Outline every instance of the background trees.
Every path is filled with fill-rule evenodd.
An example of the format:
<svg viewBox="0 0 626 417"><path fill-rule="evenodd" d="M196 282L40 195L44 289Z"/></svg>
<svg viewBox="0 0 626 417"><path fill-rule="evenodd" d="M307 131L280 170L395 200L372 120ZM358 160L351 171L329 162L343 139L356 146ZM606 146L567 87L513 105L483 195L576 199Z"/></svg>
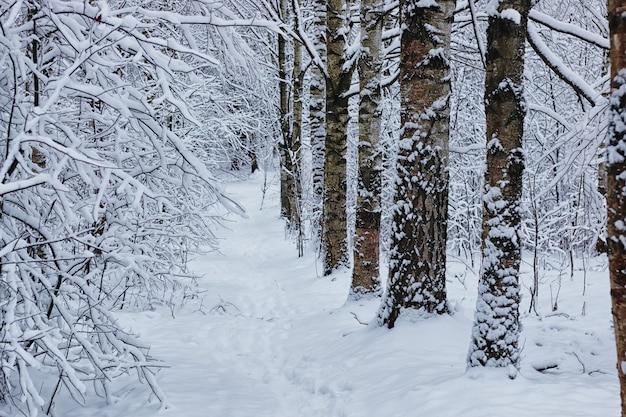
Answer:
<svg viewBox="0 0 626 417"><path fill-rule="evenodd" d="M529 72L526 91L528 106L525 141L527 169L524 195L522 231L529 248L537 248L562 263L567 275L572 276L575 256L589 256L598 240L603 241L603 226L605 219L603 166L606 119L603 115L606 109L605 95L608 90L606 67L607 27L600 17L606 8L599 2L582 4L572 3L553 4L542 2L534 6L529 16L528 38L533 52L527 54L527 68ZM556 19L564 16L570 23L566 24Z"/></svg>
<svg viewBox="0 0 626 417"><path fill-rule="evenodd" d="M528 31L532 46L526 53L528 63L526 73L528 118L524 135L524 146L530 157L527 163L531 168L524 176L520 200L520 245L536 253L533 283L527 284L533 297L537 297L542 275L557 262L572 274L576 256L592 256L598 239L602 240L603 202L599 186L602 153L601 140L605 124L602 120L603 102L602 93L606 79L602 74L606 43L601 3L585 4L572 3L536 4ZM470 2L455 9L450 58L454 62L450 100L451 128L449 202L447 247L455 262L459 260L474 268L482 238L482 174L485 164L484 146L476 140L484 135L485 117L481 104L488 9L486 2ZM393 23L399 9L393 2L382 5L387 27L383 33L382 90L383 127L380 137L393 139L383 145L385 171L382 183L395 182L395 174L390 175L396 165L398 129L393 118L397 117L400 106L397 81L400 44L399 25ZM383 259L389 256L388 248L392 237L389 204L393 187L383 187L381 226ZM548 282L554 294L550 309L558 309L558 282ZM346 59L344 69L352 67L354 46L344 50ZM353 221L350 193L347 199L348 222L345 227L349 230ZM348 131L348 145L357 142L356 135ZM362 31L368 27L362 20L357 28ZM344 33L354 28L345 21ZM305 128L303 132L305 144L309 134ZM541 254L552 256L549 263ZM353 83L349 96L357 90ZM567 16L567 23L556 18ZM311 84L317 81L312 75Z"/></svg>

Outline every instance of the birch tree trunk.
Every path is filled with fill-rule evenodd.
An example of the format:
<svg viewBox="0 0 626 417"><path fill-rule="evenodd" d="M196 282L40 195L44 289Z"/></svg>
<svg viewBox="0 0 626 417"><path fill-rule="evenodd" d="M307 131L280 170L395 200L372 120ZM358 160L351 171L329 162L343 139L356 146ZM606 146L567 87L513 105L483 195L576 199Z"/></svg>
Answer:
<svg viewBox="0 0 626 417"><path fill-rule="evenodd" d="M324 179L324 190L322 224L322 243L323 271L324 275L328 275L338 268L348 264L347 233L347 216L346 211L347 189L346 155L347 147L347 130L349 118L347 93L350 87L352 74L352 69L347 67L345 52L347 41L347 24L348 13L346 0L328 0L327 5L327 29L326 33L327 65L328 76L326 80L326 125Z"/></svg>
<svg viewBox="0 0 626 417"><path fill-rule="evenodd" d="M520 223L520 202L522 191L522 176L524 168L524 156L522 147L523 127L526 110L523 92L523 81L525 42L527 19L531 4L531 0L503 0L496 11L489 16L486 63L485 96L487 159L483 199L483 228L482 261L476 310L468 358L468 366L519 367L519 272L521 253L519 233Z"/></svg>
<svg viewBox="0 0 626 417"><path fill-rule="evenodd" d="M611 48L610 54L611 66L611 88L609 129L607 149L607 204L608 208L607 237L611 286L611 295L617 353L617 367L620 384L622 411L621 415L626 417L626 227L626 65L626 0L608 0L608 6Z"/></svg>
<svg viewBox="0 0 626 417"><path fill-rule="evenodd" d="M359 129L358 161L359 167L353 261L354 268L352 278L351 295L356 298L366 294L380 294L381 288L379 273L379 257L381 210L382 152L379 146L381 134L381 113L379 106L381 95L381 59L380 55L383 19L383 0L362 0L360 12L361 30L361 54L358 67L360 84Z"/></svg>
<svg viewBox="0 0 626 417"><path fill-rule="evenodd" d="M422 6L419 1L403 0L400 4L402 32L400 74L401 126L393 220L391 239L388 293L379 314L382 323L391 329L402 310L410 309L422 314L440 314L447 311L445 277L448 189L448 159L450 72L449 56L451 32L455 1L439 1Z"/></svg>
<svg viewBox="0 0 626 417"><path fill-rule="evenodd" d="M293 115L290 145L290 154L292 158L293 194L293 200L291 217L292 221L292 231L296 239L297 250L300 257L304 255L304 230L302 220L302 166L301 151L302 131L303 99L302 88L303 80L302 57L302 45L298 42L294 41L293 46L293 70L292 74L293 86L292 101Z"/></svg>
<svg viewBox="0 0 626 417"><path fill-rule="evenodd" d="M324 72L327 69L313 65L311 74L309 110L310 138L312 157L312 168L313 220L313 228L320 235L321 224L318 223L321 217L324 183L324 164L325 158L324 151L326 119L325 113L326 109L325 83L326 83ZM312 36L316 50L322 61L326 66L326 45L325 41L326 21L326 2L322 0L312 0L312 5L314 12L314 19L312 29Z"/></svg>

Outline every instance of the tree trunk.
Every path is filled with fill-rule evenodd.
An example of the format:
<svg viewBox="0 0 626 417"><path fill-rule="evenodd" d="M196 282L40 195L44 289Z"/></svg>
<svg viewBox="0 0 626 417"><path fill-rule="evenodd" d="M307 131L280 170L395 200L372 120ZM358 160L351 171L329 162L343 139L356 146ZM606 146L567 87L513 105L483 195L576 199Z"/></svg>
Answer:
<svg viewBox="0 0 626 417"><path fill-rule="evenodd" d="M519 242L520 214L520 203L524 165L522 143L525 106L522 81L524 66L525 36L530 0L504 0L499 3L498 11L490 15L487 36L485 103L487 130L487 164L483 200L483 224L482 263L475 317L468 359L468 366L519 367L519 270L521 259L521 250Z"/></svg>
<svg viewBox="0 0 626 417"><path fill-rule="evenodd" d="M402 311L410 308L421 314L439 314L447 312L445 278L448 190L448 154L450 77L449 54L452 22L455 5L455 1L437 1L436 5L418 6L412 1L400 1L401 23L403 29L401 43L400 84L401 108L401 133L397 169L396 189L391 238L388 293L379 314L382 323L391 328Z"/></svg>
<svg viewBox="0 0 626 417"><path fill-rule="evenodd" d="M617 354L617 367L621 390L622 417L626 417L626 228L625 222L626 214L626 111L626 0L608 0L608 6L611 48L610 54L611 64L611 94L609 116L609 130L607 148L607 204L608 208L607 237L611 286L611 296Z"/></svg>
<svg viewBox="0 0 626 417"><path fill-rule="evenodd" d="M293 59L292 74L288 73L290 66L288 60L290 43L286 37L279 36L278 44L280 95L281 125L282 140L279 144L279 149L281 168L281 216L286 219L288 231L296 236L299 256L303 255L303 247L301 231L301 219L300 212L301 195L300 172L300 142L301 138L300 121L295 119L296 113L294 95L289 87L290 83L294 86L293 91L300 86L295 84L301 68L301 49L299 45L293 45ZM281 0L281 15L286 24L292 19L288 0ZM301 103L300 105L300 118L301 116Z"/></svg>
<svg viewBox="0 0 626 417"><path fill-rule="evenodd" d="M286 168L288 156L286 143L290 134L291 126L289 118L290 108L290 96L288 78L288 66L287 55L288 41L286 36L278 35L278 67L280 110L280 120L281 138L278 143L280 162L280 174L281 186L280 190L281 210L281 217L287 219L291 211L289 193L290 188L289 183L289 172ZM282 18L286 21L287 7L287 0L281 0L280 5Z"/></svg>
<svg viewBox="0 0 626 417"><path fill-rule="evenodd" d="M292 128L289 149L292 160L292 179L293 185L291 210L293 211L290 216L291 220L292 231L296 239L296 243L299 257L304 256L304 233L301 214L302 210L301 156L302 124L303 105L302 101L303 97L302 90L303 79L302 66L302 47L300 43L294 41L293 46L293 70L292 74L293 86L293 93L292 97L293 103L293 115Z"/></svg>
<svg viewBox="0 0 626 417"><path fill-rule="evenodd" d="M346 211L347 189L346 154L347 149L348 103L349 99L347 93L351 85L352 69L346 68L345 49L347 42L347 24L348 12L345 0L328 0L327 5L327 29L326 33L327 65L328 76L326 80L326 124L324 178L324 190L322 224L322 237L323 271L324 275L328 275L338 268L348 264L347 241L347 216Z"/></svg>
<svg viewBox="0 0 626 417"><path fill-rule="evenodd" d="M361 29L361 55L358 66L361 92L359 111L358 180L355 236L354 241L353 262L354 266L352 278L351 295L356 298L369 294L381 294L381 287L379 273L379 257L381 210L382 151L379 147L381 132L381 113L379 106L381 95L381 60L380 55L383 19L383 2L379 0L362 0L360 13Z"/></svg>
<svg viewBox="0 0 626 417"><path fill-rule="evenodd" d="M325 76L323 72L327 69L312 65L310 89L310 137L312 157L312 169L313 221L312 229L320 235L321 224L318 223L321 217L324 185L324 165L325 157L324 152L326 117ZM318 54L325 65L326 63L326 46L325 42L326 20L326 2L322 0L312 0L314 12L313 33L312 37Z"/></svg>

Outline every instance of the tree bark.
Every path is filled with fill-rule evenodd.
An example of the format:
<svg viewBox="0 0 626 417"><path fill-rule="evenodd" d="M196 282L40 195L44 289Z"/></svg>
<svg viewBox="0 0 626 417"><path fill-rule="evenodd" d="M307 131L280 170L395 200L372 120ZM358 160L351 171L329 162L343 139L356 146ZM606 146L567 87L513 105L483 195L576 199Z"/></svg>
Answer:
<svg viewBox="0 0 626 417"><path fill-rule="evenodd" d="M341 266L347 266L348 262L347 235L347 215L346 211L347 189L346 154L347 149L348 103L349 99L347 93L350 87L353 69L346 67L345 49L347 42L347 26L348 10L345 0L328 0L327 5L327 25L326 38L327 58L326 99L326 124L324 178L324 190L322 224L322 237L323 271L324 275L328 275Z"/></svg>
<svg viewBox="0 0 626 417"><path fill-rule="evenodd" d="M281 138L278 145L280 161L280 172L281 186L280 190L281 212L281 217L287 219L291 211L289 193L289 175L286 167L288 156L286 149L286 145L287 139L290 135L290 122L289 118L290 108L290 96L288 78L288 63L287 59L288 51L288 40L286 36L278 35L278 65L280 120ZM287 7L287 0L281 0L280 5L281 15L284 21L288 12Z"/></svg>
<svg viewBox="0 0 626 417"><path fill-rule="evenodd" d="M382 152L379 146L381 131L381 112L379 105L381 94L381 59L380 55L383 18L383 2L379 0L362 0L360 12L361 30L361 54L358 67L360 84L358 166L358 180L356 218L353 258L353 270L351 292L351 297L358 298L364 295L379 295L381 291L379 267L381 207L382 161Z"/></svg>
<svg viewBox="0 0 626 417"><path fill-rule="evenodd" d="M315 223L311 226L321 237L321 224L317 223L321 217L323 202L324 176L324 165L325 157L324 152L326 117L325 76L324 71L327 69L313 65L311 74L310 93L310 137L312 157L312 171L313 219ZM322 0L312 0L312 5L314 12L312 35L316 50L322 61L326 66L326 46L325 42L326 20L326 2Z"/></svg>
<svg viewBox="0 0 626 417"><path fill-rule="evenodd" d="M617 354L617 367L620 384L622 416L626 416L626 222L626 67L626 0L608 0L609 26L610 30L611 90L609 117L609 130L607 148L607 205L608 209L607 240L611 286L611 296Z"/></svg>
<svg viewBox="0 0 626 417"><path fill-rule="evenodd" d="M455 1L438 1L433 5L421 6L413 1L405 0L400 2L402 32L400 74L401 126L393 220L391 239L388 294L379 314L383 324L391 328L402 311L408 309L414 310L419 314L440 314L447 312L445 279L448 191L448 149L449 127L450 67L449 59L451 31L455 6Z"/></svg>
<svg viewBox="0 0 626 417"><path fill-rule="evenodd" d="M302 173L301 158L302 124L303 107L302 98L303 100L302 87L303 82L302 59L302 45L298 42L294 40L293 47L293 70L292 74L293 86L292 100L293 114L292 127L289 152L292 158L292 179L293 185L292 200L291 227L295 237L299 257L304 256L304 231L302 221L302 194L301 171Z"/></svg>
<svg viewBox="0 0 626 417"><path fill-rule="evenodd" d="M288 231L296 236L299 256L303 255L303 246L301 216L300 150L301 138L300 121L296 119L295 90L300 87L299 82L301 63L301 50L300 45L293 45L292 52L293 65L289 65L289 47L291 42L284 36L279 36L278 46L280 94L281 126L282 139L279 144L279 150L281 169L281 216L286 220ZM281 17L287 23L293 20L290 12L289 0L281 0ZM301 118L301 103L299 103L300 116ZM291 66L292 73L288 74ZM288 87L293 84L293 89Z"/></svg>
<svg viewBox="0 0 626 417"><path fill-rule="evenodd" d="M487 163L483 199L482 263L475 317L468 359L468 366L519 367L519 272L521 253L519 234L520 222L520 204L524 158L522 144L525 104L523 93L523 79L526 26L531 4L530 0L504 0L499 3L498 11L490 15L487 36L485 103L487 130Z"/></svg>

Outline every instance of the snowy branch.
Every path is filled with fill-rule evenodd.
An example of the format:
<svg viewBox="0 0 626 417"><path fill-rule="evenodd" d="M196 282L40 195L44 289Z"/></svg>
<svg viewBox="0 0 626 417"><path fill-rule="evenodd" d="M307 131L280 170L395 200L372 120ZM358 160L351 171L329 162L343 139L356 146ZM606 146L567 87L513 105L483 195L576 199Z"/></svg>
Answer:
<svg viewBox="0 0 626 417"><path fill-rule="evenodd" d="M590 43L606 50L609 50L609 40L602 36L589 31L573 24L560 21L535 9L532 9L529 14L530 19L551 29L559 32L573 36L579 39Z"/></svg>
<svg viewBox="0 0 626 417"><path fill-rule="evenodd" d="M591 105L595 106L606 100L601 95L601 93L592 88L585 80L565 65L560 58L555 55L547 46L534 26L530 21L527 30L527 38L529 43L533 49L544 62L549 67L565 82L569 85L579 94L587 100Z"/></svg>

